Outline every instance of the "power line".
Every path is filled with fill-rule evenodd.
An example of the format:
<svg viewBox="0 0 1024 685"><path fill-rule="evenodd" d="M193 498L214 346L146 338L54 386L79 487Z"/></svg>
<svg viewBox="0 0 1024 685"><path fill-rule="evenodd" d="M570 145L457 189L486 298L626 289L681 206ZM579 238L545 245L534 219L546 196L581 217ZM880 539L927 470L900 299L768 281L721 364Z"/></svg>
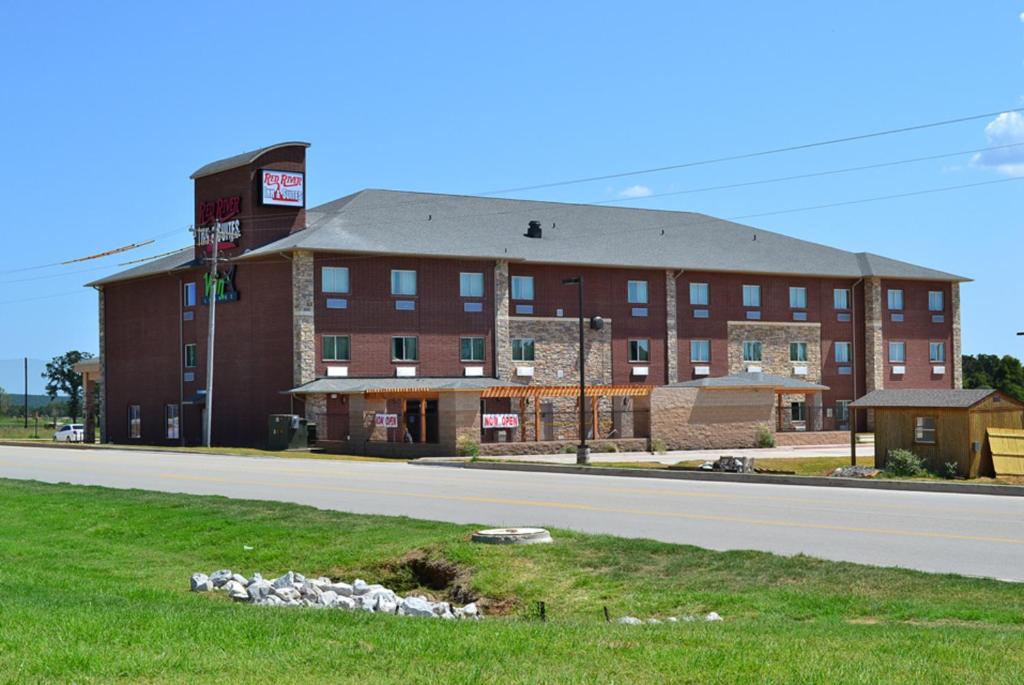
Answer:
<svg viewBox="0 0 1024 685"><path fill-rule="evenodd" d="M747 159L857 141L944 126L987 118L1005 113L1024 111L1024 107L990 112L951 119L825 140L740 154L705 159L657 167L564 180L526 186L508 188L479 193L479 195L495 195L543 189L666 171Z"/></svg>

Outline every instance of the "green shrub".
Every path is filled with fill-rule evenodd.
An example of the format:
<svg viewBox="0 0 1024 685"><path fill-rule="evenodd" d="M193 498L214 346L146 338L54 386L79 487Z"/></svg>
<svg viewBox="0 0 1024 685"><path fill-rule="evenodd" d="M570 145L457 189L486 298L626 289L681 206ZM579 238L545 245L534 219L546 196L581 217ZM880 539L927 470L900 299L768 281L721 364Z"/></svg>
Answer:
<svg viewBox="0 0 1024 685"><path fill-rule="evenodd" d="M666 445L663 440L659 439L652 439L650 442L650 452L658 454L662 454L666 453L667 449Z"/></svg>
<svg viewBox="0 0 1024 685"><path fill-rule="evenodd" d="M601 443L596 447L596 451L600 453L618 453L618 448L615 443Z"/></svg>
<svg viewBox="0 0 1024 685"><path fill-rule="evenodd" d="M576 454L577 450L577 446L573 444L567 444L562 447L562 452L568 454Z"/></svg>
<svg viewBox="0 0 1024 685"><path fill-rule="evenodd" d="M955 479L958 475L958 466L957 462L944 462L944 474L946 478L951 479Z"/></svg>
<svg viewBox="0 0 1024 685"><path fill-rule="evenodd" d="M479 457L480 449L478 442L469 438L460 438L457 443L457 456L476 458Z"/></svg>
<svg viewBox="0 0 1024 685"><path fill-rule="evenodd" d="M755 438L755 446L761 448L768 448L775 447L776 444L774 436L768 426L762 425L758 427Z"/></svg>
<svg viewBox="0 0 1024 685"><path fill-rule="evenodd" d="M909 450L903 449L893 449L888 452L885 469L886 474L893 476L911 477L925 475L926 473L922 459Z"/></svg>

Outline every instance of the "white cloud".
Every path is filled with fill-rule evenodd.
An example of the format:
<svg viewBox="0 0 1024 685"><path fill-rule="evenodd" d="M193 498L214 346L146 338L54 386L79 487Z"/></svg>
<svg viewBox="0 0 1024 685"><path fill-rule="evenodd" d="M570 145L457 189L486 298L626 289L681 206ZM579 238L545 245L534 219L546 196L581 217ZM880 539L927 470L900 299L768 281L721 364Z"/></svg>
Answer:
<svg viewBox="0 0 1024 685"><path fill-rule="evenodd" d="M1020 21L1023 23L1024 23L1024 12L1021 12L1019 16Z"/></svg>
<svg viewBox="0 0 1024 685"><path fill-rule="evenodd" d="M981 152L974 155L971 161L973 165L977 166L993 168L1002 173L1013 176L1024 176L1024 117L1018 112L1007 112L1001 114L986 126L985 131L989 145L993 147L1017 144L1022 144L1018 147L1011 147Z"/></svg>
<svg viewBox="0 0 1024 685"><path fill-rule="evenodd" d="M649 187L641 185L633 185L619 192L619 197L626 198L638 198L650 196L654 193Z"/></svg>

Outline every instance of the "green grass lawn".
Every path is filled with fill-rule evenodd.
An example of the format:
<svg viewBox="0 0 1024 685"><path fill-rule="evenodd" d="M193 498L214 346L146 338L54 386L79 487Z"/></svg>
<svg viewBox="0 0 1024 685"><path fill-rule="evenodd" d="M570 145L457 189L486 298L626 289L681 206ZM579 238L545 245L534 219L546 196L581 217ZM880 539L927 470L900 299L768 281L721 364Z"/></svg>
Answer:
<svg viewBox="0 0 1024 685"><path fill-rule="evenodd" d="M27 429L24 425L24 420L10 417L0 417L0 440L31 440L40 439L51 440L54 431L52 418L40 418L37 423L35 419L30 416ZM58 426L67 421L58 420Z"/></svg>
<svg viewBox="0 0 1024 685"><path fill-rule="evenodd" d="M1019 585L747 552L718 553L691 547L554 530L556 544L518 548L470 545L466 538L472 527L407 519L352 515L287 504L0 480L0 682L361 683L577 682L582 683L1019 683L1024 669L1024 589ZM406 561L413 552L457 568L461 585L507 615L478 622L453 622L309 609L285 609L231 604L222 596L188 593L189 574L224 567L269 575L291 570L384 582L406 593L421 584ZM725 622L626 626L603 623L602 606L614 615L661 616L718 611ZM535 619L535 602L547 602L548 623Z"/></svg>

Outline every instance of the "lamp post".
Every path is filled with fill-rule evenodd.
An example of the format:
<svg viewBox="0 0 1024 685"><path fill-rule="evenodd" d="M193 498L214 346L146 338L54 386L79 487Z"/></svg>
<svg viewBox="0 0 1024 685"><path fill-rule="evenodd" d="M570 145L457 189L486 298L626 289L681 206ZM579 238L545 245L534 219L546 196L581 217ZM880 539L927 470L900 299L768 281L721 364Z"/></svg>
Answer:
<svg viewBox="0 0 1024 685"><path fill-rule="evenodd" d="M587 445L586 432L586 415L585 338L583 304L583 295L584 291L583 276L581 275L576 277L563 279L562 282L565 286L574 284L578 286L578 312L579 334L579 365L580 399L579 403L580 413L579 421L580 429L580 443L577 449L577 465L588 465L590 461L590 450Z"/></svg>

